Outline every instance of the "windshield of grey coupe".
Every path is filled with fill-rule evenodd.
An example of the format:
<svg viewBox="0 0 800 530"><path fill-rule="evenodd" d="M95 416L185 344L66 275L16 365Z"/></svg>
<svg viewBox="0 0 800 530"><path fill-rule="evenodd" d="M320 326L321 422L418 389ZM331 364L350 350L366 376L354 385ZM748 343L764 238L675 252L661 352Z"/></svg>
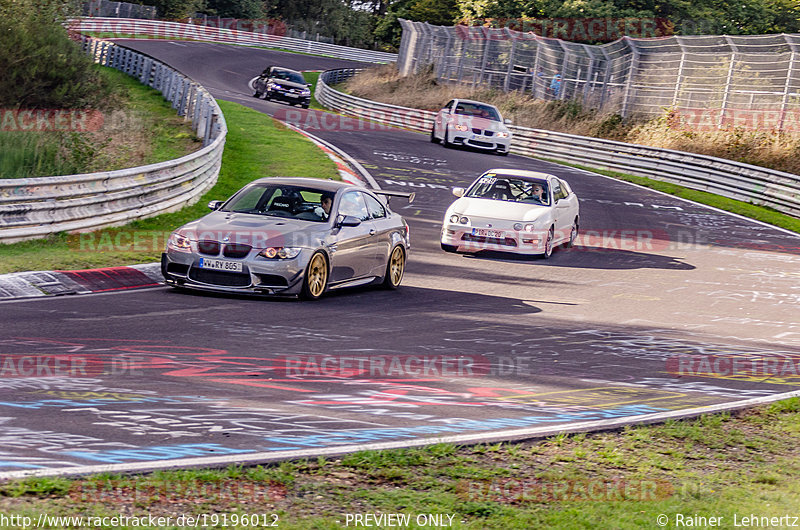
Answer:
<svg viewBox="0 0 800 530"><path fill-rule="evenodd" d="M280 217L321 222L327 220L334 193L316 189L274 184L263 184L250 186L240 191L222 207L220 211L254 214L275 217Z"/></svg>
<svg viewBox="0 0 800 530"><path fill-rule="evenodd" d="M481 198L531 204L549 205L547 181L534 180L491 174L481 177L473 184L465 194L465 197Z"/></svg>

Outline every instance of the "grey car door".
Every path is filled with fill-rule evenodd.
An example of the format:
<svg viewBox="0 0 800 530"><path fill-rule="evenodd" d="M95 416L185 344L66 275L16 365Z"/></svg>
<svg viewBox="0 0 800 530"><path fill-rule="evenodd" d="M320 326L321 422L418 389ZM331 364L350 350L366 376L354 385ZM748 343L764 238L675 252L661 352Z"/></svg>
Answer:
<svg viewBox="0 0 800 530"><path fill-rule="evenodd" d="M365 277L371 275L374 268L376 248L376 231L362 194L357 191L348 191L341 197L336 215L356 217L362 221L359 226L343 226L337 229L335 235L335 250L331 255L331 282L337 282L353 278Z"/></svg>
<svg viewBox="0 0 800 530"><path fill-rule="evenodd" d="M376 232L375 250L374 275L379 276L384 274L388 260L392 244L392 234L398 231L398 221L394 218L390 217L387 209L378 198L368 193L364 193L365 200Z"/></svg>

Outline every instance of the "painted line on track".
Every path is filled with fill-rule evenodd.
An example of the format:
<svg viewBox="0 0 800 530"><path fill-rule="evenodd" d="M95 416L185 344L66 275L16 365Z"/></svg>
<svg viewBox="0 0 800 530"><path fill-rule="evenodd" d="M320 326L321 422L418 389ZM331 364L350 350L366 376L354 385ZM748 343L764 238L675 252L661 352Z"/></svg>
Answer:
<svg viewBox="0 0 800 530"><path fill-rule="evenodd" d="M672 411L581 422L555 427L540 427L436 437L409 439L387 442L342 445L333 447L253 453L224 456L203 457L117 464L83 466L55 469L25 470L0 473L0 480L18 479L41 476L73 476L103 473L136 473L156 470L204 467L226 467L232 464L251 465L322 456L337 456L358 451L372 451L402 449L444 443L460 445L514 441L547 437L565 433L594 432L618 429L633 424L642 425L680 419L687 419L705 414L739 410L800 396L800 390L724 404L697 407Z"/></svg>

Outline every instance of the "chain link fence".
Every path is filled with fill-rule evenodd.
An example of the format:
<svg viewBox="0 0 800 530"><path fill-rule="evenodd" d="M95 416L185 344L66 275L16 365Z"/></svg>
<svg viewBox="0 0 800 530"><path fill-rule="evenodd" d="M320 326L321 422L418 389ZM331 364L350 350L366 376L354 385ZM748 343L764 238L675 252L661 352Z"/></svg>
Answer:
<svg viewBox="0 0 800 530"><path fill-rule="evenodd" d="M516 90L530 93L534 98L550 100L575 100L586 106L623 115L661 115L669 108L674 118L689 128L714 129L728 126L800 132L800 34L741 36L675 36L645 39L625 37L603 45L590 45L539 36L531 32L524 33L506 28L456 26L448 27L400 19L403 31L397 64L401 74L406 75L432 67L437 79L508 91Z"/></svg>

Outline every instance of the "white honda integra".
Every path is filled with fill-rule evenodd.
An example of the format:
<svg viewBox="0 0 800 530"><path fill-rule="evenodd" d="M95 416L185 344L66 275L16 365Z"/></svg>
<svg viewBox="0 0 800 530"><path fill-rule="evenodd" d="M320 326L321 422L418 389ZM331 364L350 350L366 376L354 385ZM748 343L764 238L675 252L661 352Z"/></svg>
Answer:
<svg viewBox="0 0 800 530"><path fill-rule="evenodd" d="M444 251L472 253L485 250L537 255L549 258L555 246L562 244L571 248L577 236L579 225L579 200L566 181L553 175L533 171L509 169L492 169L480 176L467 188L453 188L453 194L459 198L448 208L444 217L441 235L441 246Z"/></svg>

